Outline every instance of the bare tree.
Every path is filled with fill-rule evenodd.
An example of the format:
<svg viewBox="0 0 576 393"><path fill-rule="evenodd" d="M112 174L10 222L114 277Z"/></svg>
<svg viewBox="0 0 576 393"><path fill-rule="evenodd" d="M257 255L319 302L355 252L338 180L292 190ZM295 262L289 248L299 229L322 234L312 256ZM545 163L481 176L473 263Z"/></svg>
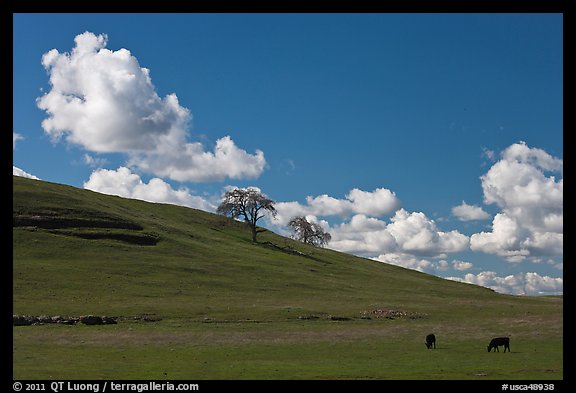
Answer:
<svg viewBox="0 0 576 393"><path fill-rule="evenodd" d="M257 221L263 217L265 211L269 212L274 218L277 212L274 206L274 202L265 195L261 193L258 189L249 187L244 189L238 188L228 191L224 195L223 200L217 209L217 213L236 218L243 218L246 223L251 227L252 233L252 241L256 242L257 233L262 232L257 229Z"/></svg>
<svg viewBox="0 0 576 393"><path fill-rule="evenodd" d="M294 237L295 239L314 246L318 246L322 247L328 244L331 239L331 235L327 232L326 233L318 223L309 223L305 217L300 216L292 218L288 224L288 225L294 232Z"/></svg>

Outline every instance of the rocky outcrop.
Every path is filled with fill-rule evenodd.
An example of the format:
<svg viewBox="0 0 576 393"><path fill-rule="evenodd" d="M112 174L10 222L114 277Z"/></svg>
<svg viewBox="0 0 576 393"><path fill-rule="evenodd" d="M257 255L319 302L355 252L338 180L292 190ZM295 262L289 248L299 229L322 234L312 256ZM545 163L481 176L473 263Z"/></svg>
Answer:
<svg viewBox="0 0 576 393"><path fill-rule="evenodd" d="M52 316L40 316L18 315L13 315L13 326L28 326L33 325L52 324L56 323L72 325L77 323L79 320L79 318L72 317Z"/></svg>
<svg viewBox="0 0 576 393"><path fill-rule="evenodd" d="M88 325L100 325L117 324L117 317L99 316L89 315L77 317L48 316L13 315L13 326L29 326L33 325L56 324L75 325L79 322Z"/></svg>
<svg viewBox="0 0 576 393"><path fill-rule="evenodd" d="M142 314L134 316L98 316L89 314L77 317L61 316L47 316L13 315L13 326L25 326L51 324L56 324L75 325L79 323L90 326L97 325L108 325L117 324L121 321L155 322L162 321L161 317L155 314Z"/></svg>
<svg viewBox="0 0 576 393"><path fill-rule="evenodd" d="M117 322L115 318L106 316L101 316L88 315L84 316L81 316L79 319L81 323L88 325L100 325L113 324L117 324Z"/></svg>
<svg viewBox="0 0 576 393"><path fill-rule="evenodd" d="M362 312L363 318L372 318L370 317L379 318L394 319L399 318L418 319L427 317L427 314L414 312L410 312L402 310L386 309L374 309L376 310L366 311Z"/></svg>

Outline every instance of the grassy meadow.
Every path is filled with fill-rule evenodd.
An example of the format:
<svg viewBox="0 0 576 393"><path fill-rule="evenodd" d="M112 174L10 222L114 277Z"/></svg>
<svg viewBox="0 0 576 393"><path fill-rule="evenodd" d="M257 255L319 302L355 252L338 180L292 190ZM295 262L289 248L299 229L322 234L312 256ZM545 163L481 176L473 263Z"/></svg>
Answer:
<svg viewBox="0 0 576 393"><path fill-rule="evenodd" d="M250 232L241 222L185 207L151 203L100 194L63 185L13 177L13 315L77 316L91 314L119 317L119 324L96 326L51 324L13 327L13 379L291 379L470 379L555 380L563 378L563 297L522 297L498 294L486 288L446 280L426 274L325 249L313 248L267 231L259 235L259 244L252 244ZM511 353L488 353L486 347L492 336L510 336ZM437 349L426 350L424 336L432 332L437 336ZM400 316L379 318L378 310L396 310ZM159 320L149 323L132 317L150 315Z"/></svg>

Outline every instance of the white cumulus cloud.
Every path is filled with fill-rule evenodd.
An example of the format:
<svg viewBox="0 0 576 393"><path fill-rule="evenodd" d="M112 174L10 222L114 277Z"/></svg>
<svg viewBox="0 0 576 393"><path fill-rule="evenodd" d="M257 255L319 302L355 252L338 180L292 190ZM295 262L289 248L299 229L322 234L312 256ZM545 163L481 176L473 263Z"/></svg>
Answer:
<svg viewBox="0 0 576 393"><path fill-rule="evenodd" d="M469 238L455 230L447 232L439 230L434 221L427 218L425 214L421 212L414 212L410 213L403 209L401 209L396 212L395 216L391 218L392 223L387 226L388 232L395 238L397 243L402 250L406 252L410 252L415 254L432 255L443 253L449 253L462 251L467 249L469 245Z"/></svg>
<svg viewBox="0 0 576 393"><path fill-rule="evenodd" d="M394 252L395 253L386 253L373 258L372 259L379 262L382 262L430 274L435 274L439 272L449 270L449 264L445 259L435 260L431 260L427 258L423 258L402 252L398 253Z"/></svg>
<svg viewBox="0 0 576 393"><path fill-rule="evenodd" d="M166 144L158 146L154 152L147 152L133 155L128 163L151 173L178 181L196 181L200 182L222 180L227 178L234 179L255 179L263 172L267 165L263 152L258 150L252 155L239 148L228 135L217 140L214 152L205 152L202 143L187 143L179 145Z"/></svg>
<svg viewBox="0 0 576 393"><path fill-rule="evenodd" d="M449 277L447 278L456 281L469 283L490 288L497 292L518 295L550 295L561 294L563 291L563 279L546 276L542 276L535 272L521 273L513 275L508 275L504 277L498 276L496 272L490 271L485 271L475 275L471 273L466 274L463 278L459 277Z"/></svg>
<svg viewBox="0 0 576 393"><path fill-rule="evenodd" d="M180 105L176 94L169 94L162 99L157 93L150 76L150 70L141 66L135 56L127 49L111 50L106 48L108 40L106 34L96 35L88 31L75 37L75 46L71 52L61 53L54 48L43 55L42 63L49 75L50 91L37 99L37 106L49 115L42 123L45 133L55 140L64 138L69 142L90 151L102 153L126 153L129 157L129 163L158 176L165 176L177 181L209 181L226 179L257 178L267 166L263 152L259 151L252 155L237 147L229 136L217 140L214 152L206 151L201 143L187 143L188 128L192 115L188 109Z"/></svg>
<svg viewBox="0 0 576 393"><path fill-rule="evenodd" d="M473 266L473 264L469 262L458 260L453 260L452 263L453 268L460 271L463 271L471 269Z"/></svg>
<svg viewBox="0 0 576 393"><path fill-rule="evenodd" d="M529 257L556 256L563 255L563 161L550 155L541 149L530 148L522 142L510 146L502 154L501 159L492 166L481 178L485 204L496 204L502 210L492 219L492 232L480 232L471 236L471 249L501 256L512 262L519 262ZM554 174L561 176L558 180Z"/></svg>
<svg viewBox="0 0 576 393"><path fill-rule="evenodd" d="M84 183L84 188L90 190L106 194L113 195L159 203L166 203L185 206L199 209L207 211L215 211L216 207L207 199L197 196L191 194L187 188L174 189L167 183L161 179L157 178L153 178L147 183L143 182L139 175L134 173L129 169L125 167L121 167L116 170L99 169L93 172L88 181Z"/></svg>
<svg viewBox="0 0 576 393"><path fill-rule="evenodd" d="M417 258L428 257L439 257L449 253L453 253L467 250L469 245L469 238L455 230L447 232L440 230L434 221L430 219L422 212L408 212L403 208L396 211L389 223L380 219L360 214L352 217L350 221L333 226L329 230L333 238L328 247L341 251L367 256L379 255L381 261L384 254L396 254L395 259L400 255L410 255Z"/></svg>
<svg viewBox="0 0 576 393"><path fill-rule="evenodd" d="M370 217L360 214L352 217L349 222L344 222L329 229L332 239L328 246L339 251L351 253L366 256L371 256L389 252L396 252L399 248L396 239L387 230L387 223L377 218Z"/></svg>
<svg viewBox="0 0 576 393"><path fill-rule="evenodd" d="M279 202L275 205L278 212L277 220L282 225L286 225L289 220L296 216L306 216L308 215L325 217L330 216L348 216L352 214L358 214L374 216L379 216L391 213L397 210L400 206L400 202L393 191L383 188L378 188L371 192L354 188L343 199L335 198L326 194L317 196L307 196L305 205L298 202Z"/></svg>
<svg viewBox="0 0 576 393"><path fill-rule="evenodd" d="M157 94L151 80L148 69L140 67L136 58L126 49L112 51L106 48L108 37L86 32L75 37L76 45L70 53L60 53L55 48L44 54L42 62L50 77L51 90L37 100L38 107L46 111L50 116L41 123L44 130L52 138L61 138L64 134L69 141L94 152L128 152L142 150L153 150L162 139L178 139L184 136L185 125L190 119L189 111L179 105L177 97L173 94L162 99Z"/></svg>
<svg viewBox="0 0 576 393"><path fill-rule="evenodd" d="M480 207L472 205L468 205L464 200L461 205L456 206L452 208L452 214L462 221L480 220L484 220L490 218L490 215L486 212Z"/></svg>
<svg viewBox="0 0 576 393"><path fill-rule="evenodd" d="M13 175L16 176L34 179L36 180L40 180L39 178L15 166L13 166Z"/></svg>

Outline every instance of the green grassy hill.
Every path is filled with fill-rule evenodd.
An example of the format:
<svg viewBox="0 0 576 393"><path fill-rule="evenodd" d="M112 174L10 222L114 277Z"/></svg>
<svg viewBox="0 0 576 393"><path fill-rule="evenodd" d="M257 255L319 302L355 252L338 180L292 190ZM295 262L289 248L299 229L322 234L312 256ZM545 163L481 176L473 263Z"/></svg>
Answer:
<svg viewBox="0 0 576 393"><path fill-rule="evenodd" d="M76 316L90 314L120 317L119 324L98 326L52 324L14 327L14 378L74 378L295 379L375 379L562 378L562 297L518 297L499 294L485 288L446 280L426 274L292 241L268 231L260 234L258 244L251 243L250 232L243 223L190 208L125 199L58 184L13 177L13 314ZM486 346L491 336L510 335L512 354L487 353ZM430 331L437 335L439 349L427 351L422 341ZM160 321L145 322L131 318L151 314Z"/></svg>

